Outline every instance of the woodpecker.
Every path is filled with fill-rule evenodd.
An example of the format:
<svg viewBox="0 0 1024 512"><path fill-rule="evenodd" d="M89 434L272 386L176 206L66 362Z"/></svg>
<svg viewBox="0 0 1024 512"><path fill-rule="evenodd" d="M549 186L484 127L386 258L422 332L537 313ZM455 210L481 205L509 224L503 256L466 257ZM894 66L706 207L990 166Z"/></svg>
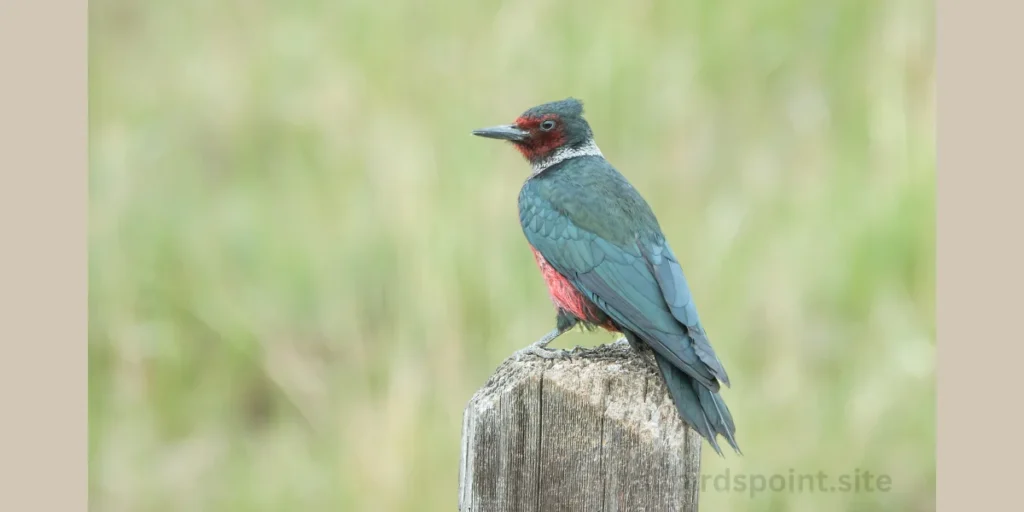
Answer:
<svg viewBox="0 0 1024 512"><path fill-rule="evenodd" d="M517 196L520 223L556 310L556 328L522 350L546 358L564 357L566 353L545 348L557 337L578 325L589 330L599 328L623 335L634 350L653 352L657 367L683 420L700 433L720 456L718 437L722 436L737 453L741 453L735 439L735 426L730 411L719 394L721 385L730 386L729 377L711 345L698 314L688 283L652 209L625 177L605 159L583 114L583 103L573 97L536 106L523 112L513 123L474 130L473 135L510 142L530 164L532 170Z"/></svg>

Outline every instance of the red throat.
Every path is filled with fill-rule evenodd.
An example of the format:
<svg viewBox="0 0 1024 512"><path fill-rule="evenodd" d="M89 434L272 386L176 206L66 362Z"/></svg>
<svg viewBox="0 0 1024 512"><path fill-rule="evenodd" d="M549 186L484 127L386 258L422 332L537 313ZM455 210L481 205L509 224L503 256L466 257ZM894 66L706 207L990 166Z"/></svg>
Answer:
<svg viewBox="0 0 1024 512"><path fill-rule="evenodd" d="M558 120L558 116L550 114L539 117L521 117L517 119L515 124L521 129L530 132L529 139L515 144L516 148L522 153L524 157L531 161L539 159L551 153L566 143L566 137L560 125L550 132L545 132L539 129L540 124L547 120Z"/></svg>

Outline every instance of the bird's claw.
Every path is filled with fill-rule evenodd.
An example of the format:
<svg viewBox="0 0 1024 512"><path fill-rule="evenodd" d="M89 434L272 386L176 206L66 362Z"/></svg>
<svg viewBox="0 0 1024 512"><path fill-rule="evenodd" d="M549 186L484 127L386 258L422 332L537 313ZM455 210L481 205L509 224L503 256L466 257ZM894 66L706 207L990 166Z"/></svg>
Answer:
<svg viewBox="0 0 1024 512"><path fill-rule="evenodd" d="M549 349L544 346L547 344L535 343L517 351L514 355L514 359L517 361L522 361L526 355L534 355L547 360L560 359L567 357L576 350L569 351L562 349Z"/></svg>
<svg viewBox="0 0 1024 512"><path fill-rule="evenodd" d="M516 361L520 361L528 354L537 356L547 360L568 358L570 355L575 353L578 346L570 351L562 349L546 349L547 345L549 344L566 331L566 327L562 326L553 330L532 344L516 352L513 357Z"/></svg>

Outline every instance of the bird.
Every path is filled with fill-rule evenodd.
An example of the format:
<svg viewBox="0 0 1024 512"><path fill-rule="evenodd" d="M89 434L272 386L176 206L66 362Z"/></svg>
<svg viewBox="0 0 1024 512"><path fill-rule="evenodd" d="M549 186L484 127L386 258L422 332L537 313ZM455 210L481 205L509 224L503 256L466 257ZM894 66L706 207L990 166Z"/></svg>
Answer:
<svg viewBox="0 0 1024 512"><path fill-rule="evenodd" d="M634 186L604 157L584 116L583 101L571 97L530 107L511 123L473 130L472 135L510 142L530 164L531 171L518 193L519 222L556 310L555 329L520 351L549 359L567 356L565 352L546 348L556 338L577 326L591 331L599 329L621 334L635 351L651 353L681 418L708 442L719 456L724 456L718 440L721 436L740 455L733 416L720 395L721 386L731 387L729 376L715 352L698 315L693 296L678 259L668 242L652 209Z"/></svg>

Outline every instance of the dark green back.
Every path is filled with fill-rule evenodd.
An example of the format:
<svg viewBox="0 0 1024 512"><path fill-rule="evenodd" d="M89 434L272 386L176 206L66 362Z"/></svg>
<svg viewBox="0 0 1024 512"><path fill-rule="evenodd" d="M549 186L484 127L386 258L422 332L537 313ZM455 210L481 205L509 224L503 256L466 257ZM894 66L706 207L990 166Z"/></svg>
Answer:
<svg viewBox="0 0 1024 512"><path fill-rule="evenodd" d="M520 220L527 240L559 272L617 323L631 330L677 366L712 390L719 389L718 379L728 384L728 378L710 345L700 321L687 283L678 262L668 246L652 209L627 180L601 156L584 156L567 160L544 171L524 184L519 197Z"/></svg>

